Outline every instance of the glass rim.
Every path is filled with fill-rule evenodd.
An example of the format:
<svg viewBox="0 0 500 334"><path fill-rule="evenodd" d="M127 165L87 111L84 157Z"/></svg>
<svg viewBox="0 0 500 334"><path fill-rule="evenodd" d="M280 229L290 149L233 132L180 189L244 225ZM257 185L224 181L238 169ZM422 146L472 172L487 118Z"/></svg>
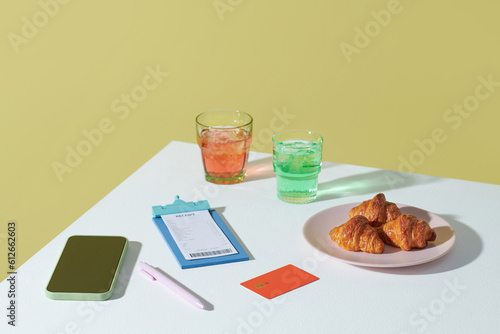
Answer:
<svg viewBox="0 0 500 334"><path fill-rule="evenodd" d="M322 144L324 139L323 138L321 135L313 131L307 130L287 130L285 131L279 132L275 134L272 136L272 140L273 144L277 144L281 142L276 142L275 140L276 136L288 133L296 132L299 133L306 133L310 134L315 135L319 138L319 141L317 141L318 144Z"/></svg>
<svg viewBox="0 0 500 334"><path fill-rule="evenodd" d="M224 112L226 112L224 111L237 113L245 115L249 117L249 121L241 125L233 126L229 126L232 128L238 128L247 126L253 123L253 119L251 115L243 111L242 111L235 109L218 109L214 110L211 110L203 112L196 116L195 120L198 125L209 128L227 127L228 126L218 125L214 126L206 125L199 121L199 118L204 115L215 112L220 112L220 111Z"/></svg>

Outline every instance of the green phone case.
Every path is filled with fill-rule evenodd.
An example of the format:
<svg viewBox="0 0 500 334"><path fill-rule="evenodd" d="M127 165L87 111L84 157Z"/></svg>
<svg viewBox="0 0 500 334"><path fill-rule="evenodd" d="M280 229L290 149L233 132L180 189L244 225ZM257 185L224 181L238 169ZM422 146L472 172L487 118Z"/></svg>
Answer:
<svg viewBox="0 0 500 334"><path fill-rule="evenodd" d="M128 244L128 240L124 237L118 236L73 236L68 239L51 278L47 286L45 293L48 298L60 300L105 300L111 298L116 283L119 271L124 259Z"/></svg>

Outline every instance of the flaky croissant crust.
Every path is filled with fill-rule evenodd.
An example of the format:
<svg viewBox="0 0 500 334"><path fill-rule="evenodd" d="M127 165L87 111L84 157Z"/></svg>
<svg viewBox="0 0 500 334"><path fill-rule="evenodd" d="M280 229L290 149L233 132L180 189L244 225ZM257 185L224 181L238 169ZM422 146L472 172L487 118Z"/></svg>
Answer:
<svg viewBox="0 0 500 334"><path fill-rule="evenodd" d="M385 245L375 229L371 226L366 218L362 216L353 216L350 220L343 224L332 229L329 234L332 240L336 242L341 248L352 251L363 251L363 252L379 254L384 251Z"/></svg>
<svg viewBox="0 0 500 334"><path fill-rule="evenodd" d="M349 218L359 215L366 217L370 225L374 227L378 227L390 221L397 219L397 217L401 215L401 211L399 209L395 204L391 202L387 202L384 193L379 193L370 200L364 201L358 206L351 209L349 213Z"/></svg>
<svg viewBox="0 0 500 334"><path fill-rule="evenodd" d="M424 221L419 221L416 216L409 214L401 214L398 218L383 225L377 229L378 234L384 242L390 245L401 248L403 250L408 251L414 248L425 248L428 241L435 241L436 237L435 231Z"/></svg>

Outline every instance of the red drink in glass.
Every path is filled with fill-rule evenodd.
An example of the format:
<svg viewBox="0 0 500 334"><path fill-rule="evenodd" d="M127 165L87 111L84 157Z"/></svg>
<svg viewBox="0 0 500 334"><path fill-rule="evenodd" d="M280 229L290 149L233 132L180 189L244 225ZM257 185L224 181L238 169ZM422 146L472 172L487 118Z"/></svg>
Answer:
<svg viewBox="0 0 500 334"><path fill-rule="evenodd" d="M245 171L251 139L251 133L242 128L234 128L229 127L225 128L211 128L205 129L197 135L197 140L202 152L202 158L207 180L214 183L225 184L234 184L242 181L245 175Z"/></svg>

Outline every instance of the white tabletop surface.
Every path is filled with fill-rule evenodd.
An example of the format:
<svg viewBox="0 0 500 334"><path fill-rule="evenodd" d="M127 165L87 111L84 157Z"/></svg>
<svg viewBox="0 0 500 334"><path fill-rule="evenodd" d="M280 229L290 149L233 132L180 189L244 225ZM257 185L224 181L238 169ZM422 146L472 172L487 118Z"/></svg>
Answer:
<svg viewBox="0 0 500 334"><path fill-rule="evenodd" d="M498 331L498 320L500 264L499 219L496 213L500 199L500 186L496 185L410 174L404 174L372 168L325 162L319 178L319 197L315 202L304 205L294 205L278 201L270 154L251 152L245 181L235 185L215 185L205 181L199 149L195 144L172 142L19 268L17 272L17 315L15 328L7 324L8 283L4 280L0 285L2 312L1 333L301 333L494 333ZM437 260L416 266L397 268L370 268L342 263L316 249L304 239L303 228L308 218L323 210L340 205L369 199L382 191L390 201L415 206L436 214L448 221L456 232L456 243L450 252ZM171 204L176 194L186 201L206 200L222 215L251 256L249 261L182 270L179 266L151 220L151 206ZM59 301L46 298L44 291L67 239L70 235L119 235L127 237L130 243L113 298L106 301ZM243 287L239 283L291 263L317 276L319 280L269 301ZM211 306L209 310L196 309L159 284L150 281L137 270L137 261L144 261L159 268L186 286Z"/></svg>

